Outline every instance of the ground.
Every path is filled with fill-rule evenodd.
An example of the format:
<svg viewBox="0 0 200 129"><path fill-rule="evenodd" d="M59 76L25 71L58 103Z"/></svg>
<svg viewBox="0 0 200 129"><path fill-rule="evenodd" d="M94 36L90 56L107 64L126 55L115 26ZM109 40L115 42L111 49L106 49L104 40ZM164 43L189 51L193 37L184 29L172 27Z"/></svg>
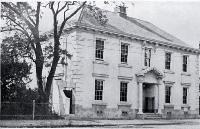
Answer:
<svg viewBox="0 0 200 129"><path fill-rule="evenodd" d="M182 120L1 120L0 123L0 128L3 127L12 127L10 128L19 127L32 127L30 128L39 127L54 127L52 128L61 127L73 127L73 128L74 129L74 127L80 128L80 127L91 128L134 128L141 129L139 128L144 128L167 129L200 129L200 119L186 119Z"/></svg>

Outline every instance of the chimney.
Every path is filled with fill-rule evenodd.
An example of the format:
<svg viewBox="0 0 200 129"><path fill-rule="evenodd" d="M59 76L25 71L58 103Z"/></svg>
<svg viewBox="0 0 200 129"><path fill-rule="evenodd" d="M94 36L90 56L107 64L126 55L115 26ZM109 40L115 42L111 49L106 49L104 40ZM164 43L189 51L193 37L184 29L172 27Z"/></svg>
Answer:
<svg viewBox="0 0 200 129"><path fill-rule="evenodd" d="M128 8L123 5L119 5L121 6L117 6L114 8L114 12L118 13L120 15L118 16L125 17L127 16L126 12L126 8Z"/></svg>

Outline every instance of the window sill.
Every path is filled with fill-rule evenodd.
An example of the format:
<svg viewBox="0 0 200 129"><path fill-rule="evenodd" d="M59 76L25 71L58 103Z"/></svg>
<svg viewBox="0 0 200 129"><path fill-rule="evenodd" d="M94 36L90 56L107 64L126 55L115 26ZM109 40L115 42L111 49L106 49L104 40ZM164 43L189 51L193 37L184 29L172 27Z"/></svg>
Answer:
<svg viewBox="0 0 200 129"><path fill-rule="evenodd" d="M102 105L106 106L108 104L106 103L101 100L94 100L92 103L92 105Z"/></svg>
<svg viewBox="0 0 200 129"><path fill-rule="evenodd" d="M174 108L174 105L170 103L166 103L165 102L164 107L170 108Z"/></svg>
<svg viewBox="0 0 200 129"><path fill-rule="evenodd" d="M127 80L132 80L133 78L133 76L118 76L118 79Z"/></svg>
<svg viewBox="0 0 200 129"><path fill-rule="evenodd" d="M131 104L127 102L121 102L116 105L121 106L125 106L129 107L133 104Z"/></svg>
<svg viewBox="0 0 200 129"><path fill-rule="evenodd" d="M181 83L182 86L191 86L191 83Z"/></svg>
<svg viewBox="0 0 200 129"><path fill-rule="evenodd" d="M92 76L95 77L99 77L108 78L110 76L106 74L104 74L92 73Z"/></svg>
<svg viewBox="0 0 200 129"><path fill-rule="evenodd" d="M103 60L96 60L92 62L94 63L92 64L98 64L109 65L109 63Z"/></svg>
<svg viewBox="0 0 200 129"><path fill-rule="evenodd" d="M191 74L187 72L182 72L181 75L187 76L191 76Z"/></svg>
<svg viewBox="0 0 200 129"><path fill-rule="evenodd" d="M170 70L166 69L165 68L164 73L173 74L174 74L176 73Z"/></svg>
<svg viewBox="0 0 200 129"><path fill-rule="evenodd" d="M185 108L189 108L190 106L187 104L182 104L181 107Z"/></svg>
<svg viewBox="0 0 200 129"><path fill-rule="evenodd" d="M127 68L131 68L133 67L125 63L120 63L122 64L118 64L118 67L123 67Z"/></svg>

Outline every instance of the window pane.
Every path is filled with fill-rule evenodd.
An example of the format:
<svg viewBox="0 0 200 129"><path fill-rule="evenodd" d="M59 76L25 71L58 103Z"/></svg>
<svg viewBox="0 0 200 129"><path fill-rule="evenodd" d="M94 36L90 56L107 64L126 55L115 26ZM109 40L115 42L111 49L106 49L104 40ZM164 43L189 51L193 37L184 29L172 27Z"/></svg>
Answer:
<svg viewBox="0 0 200 129"><path fill-rule="evenodd" d="M187 88L183 88L183 104L187 104Z"/></svg>
<svg viewBox="0 0 200 129"><path fill-rule="evenodd" d="M144 57L145 57L144 61L144 65L150 67L150 65L151 59L150 61L151 57L151 49L147 48L145 48L145 50Z"/></svg>
<svg viewBox="0 0 200 129"><path fill-rule="evenodd" d="M183 58L183 71L186 72L187 72L187 59L188 57L184 55Z"/></svg>
<svg viewBox="0 0 200 129"><path fill-rule="evenodd" d="M127 63L128 51L128 44L121 44L121 62L126 63Z"/></svg>
<svg viewBox="0 0 200 129"><path fill-rule="evenodd" d="M95 55L97 59L103 59L104 43L104 41L102 40L96 40L96 54Z"/></svg>
<svg viewBox="0 0 200 129"><path fill-rule="evenodd" d="M127 83L125 82L121 82L120 85L120 101L127 101Z"/></svg>
<svg viewBox="0 0 200 129"><path fill-rule="evenodd" d="M95 80L95 100L102 100L103 88L103 80Z"/></svg>
<svg viewBox="0 0 200 129"><path fill-rule="evenodd" d="M165 69L170 69L171 57L171 53L165 53Z"/></svg>
<svg viewBox="0 0 200 129"><path fill-rule="evenodd" d="M165 88L165 103L170 103L171 91L171 87L167 86Z"/></svg>

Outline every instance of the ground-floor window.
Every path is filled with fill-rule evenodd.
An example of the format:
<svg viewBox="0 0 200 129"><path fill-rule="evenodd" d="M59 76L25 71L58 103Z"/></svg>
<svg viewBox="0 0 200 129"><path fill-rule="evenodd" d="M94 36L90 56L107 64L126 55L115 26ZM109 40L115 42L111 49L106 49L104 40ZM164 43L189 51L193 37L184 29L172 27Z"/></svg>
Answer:
<svg viewBox="0 0 200 129"><path fill-rule="evenodd" d="M120 85L120 101L125 101L126 103L127 99L127 84L129 83L125 82L121 82Z"/></svg>
<svg viewBox="0 0 200 129"><path fill-rule="evenodd" d="M165 103L170 103L171 95L171 87L170 86L166 86L165 89Z"/></svg>
<svg viewBox="0 0 200 129"><path fill-rule="evenodd" d="M188 90L187 92L188 88L184 87L183 90L183 104L187 104L187 94Z"/></svg>
<svg viewBox="0 0 200 129"><path fill-rule="evenodd" d="M103 96L103 80L97 80L96 78L95 83L95 100L102 100Z"/></svg>

